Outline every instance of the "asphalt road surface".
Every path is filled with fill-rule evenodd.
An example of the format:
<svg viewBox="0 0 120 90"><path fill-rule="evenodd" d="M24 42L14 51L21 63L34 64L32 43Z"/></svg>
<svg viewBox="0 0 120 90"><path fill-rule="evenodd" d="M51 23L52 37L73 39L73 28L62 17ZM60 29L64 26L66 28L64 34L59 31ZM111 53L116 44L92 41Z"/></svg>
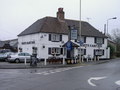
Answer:
<svg viewBox="0 0 120 90"><path fill-rule="evenodd" d="M92 65L78 66L74 67L56 68L46 68L28 69L0 69L0 90L120 90L120 59L116 59L116 60L109 61L109 62Z"/></svg>

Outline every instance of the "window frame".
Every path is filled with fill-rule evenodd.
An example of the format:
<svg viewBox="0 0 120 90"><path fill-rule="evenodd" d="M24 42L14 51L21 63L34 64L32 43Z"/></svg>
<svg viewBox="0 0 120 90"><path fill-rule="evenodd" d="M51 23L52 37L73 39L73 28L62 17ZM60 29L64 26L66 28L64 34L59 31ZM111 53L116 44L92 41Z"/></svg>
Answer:
<svg viewBox="0 0 120 90"><path fill-rule="evenodd" d="M51 41L56 41L56 42L60 41L60 35L54 34L52 34L51 37Z"/></svg>
<svg viewBox="0 0 120 90"><path fill-rule="evenodd" d="M56 42L62 41L62 35L60 34L49 34L49 41Z"/></svg>
<svg viewBox="0 0 120 90"><path fill-rule="evenodd" d="M63 53L63 48L57 47L49 47L48 50L48 54L57 55L62 55Z"/></svg>
<svg viewBox="0 0 120 90"><path fill-rule="evenodd" d="M103 56L104 54L104 49L94 49L94 55L97 56ZM97 50L97 55L96 53Z"/></svg>
<svg viewBox="0 0 120 90"><path fill-rule="evenodd" d="M96 37L95 36L94 42L98 44L104 44L104 38Z"/></svg>
<svg viewBox="0 0 120 90"><path fill-rule="evenodd" d="M51 54L60 54L61 50L60 48L54 47L52 48L51 49Z"/></svg>
<svg viewBox="0 0 120 90"><path fill-rule="evenodd" d="M86 38L87 37L83 36L82 35L81 40L83 43L86 43Z"/></svg>

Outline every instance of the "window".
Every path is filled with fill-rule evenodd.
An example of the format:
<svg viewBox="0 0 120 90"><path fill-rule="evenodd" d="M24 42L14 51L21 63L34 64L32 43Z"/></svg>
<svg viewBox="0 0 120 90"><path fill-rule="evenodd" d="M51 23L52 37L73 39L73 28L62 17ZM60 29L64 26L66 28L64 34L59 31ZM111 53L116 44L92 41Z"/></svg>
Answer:
<svg viewBox="0 0 120 90"><path fill-rule="evenodd" d="M104 38L96 38L95 36L95 43L102 44L104 44Z"/></svg>
<svg viewBox="0 0 120 90"><path fill-rule="evenodd" d="M52 48L51 50L51 54L60 54L60 48Z"/></svg>
<svg viewBox="0 0 120 90"><path fill-rule="evenodd" d="M57 42L62 41L62 35L56 34L49 34L49 41Z"/></svg>
<svg viewBox="0 0 120 90"><path fill-rule="evenodd" d="M37 47L32 47L32 54L37 54Z"/></svg>
<svg viewBox="0 0 120 90"><path fill-rule="evenodd" d="M63 54L63 48L58 48L54 47L52 48L48 48L49 51L47 52L50 54Z"/></svg>
<svg viewBox="0 0 120 90"><path fill-rule="evenodd" d="M94 55L99 55L100 56L104 55L104 50L100 49L96 49L95 51L94 49Z"/></svg>
<svg viewBox="0 0 120 90"><path fill-rule="evenodd" d="M86 37L81 37L81 41L84 43L86 43Z"/></svg>
<svg viewBox="0 0 120 90"><path fill-rule="evenodd" d="M54 41L59 41L60 39L59 35L53 34L52 35L51 40Z"/></svg>

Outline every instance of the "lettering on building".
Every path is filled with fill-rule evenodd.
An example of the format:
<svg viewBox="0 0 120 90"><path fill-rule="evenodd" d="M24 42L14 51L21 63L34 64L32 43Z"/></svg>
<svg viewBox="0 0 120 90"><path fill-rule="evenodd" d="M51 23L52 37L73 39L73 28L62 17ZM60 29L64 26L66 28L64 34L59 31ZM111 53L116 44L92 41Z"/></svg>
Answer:
<svg viewBox="0 0 120 90"><path fill-rule="evenodd" d="M92 44L84 44L80 46L87 47L102 47L102 45Z"/></svg>
<svg viewBox="0 0 120 90"><path fill-rule="evenodd" d="M20 43L23 45L28 44L35 44L35 41L29 41L28 42L24 42Z"/></svg>

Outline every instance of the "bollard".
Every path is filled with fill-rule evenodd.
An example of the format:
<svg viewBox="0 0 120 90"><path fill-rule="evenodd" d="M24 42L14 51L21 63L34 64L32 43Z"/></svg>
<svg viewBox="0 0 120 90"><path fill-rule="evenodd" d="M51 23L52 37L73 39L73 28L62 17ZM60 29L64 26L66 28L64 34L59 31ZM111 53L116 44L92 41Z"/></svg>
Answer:
<svg viewBox="0 0 120 90"><path fill-rule="evenodd" d="M82 55L82 62L84 62L83 58L84 58Z"/></svg>
<svg viewBox="0 0 120 90"><path fill-rule="evenodd" d="M45 57L44 64L45 65L47 65L47 61Z"/></svg>
<svg viewBox="0 0 120 90"><path fill-rule="evenodd" d="M73 59L71 59L71 64L73 64Z"/></svg>
<svg viewBox="0 0 120 90"><path fill-rule="evenodd" d="M99 55L97 58L99 62Z"/></svg>
<svg viewBox="0 0 120 90"><path fill-rule="evenodd" d="M65 63L65 58L63 56L63 66Z"/></svg>
<svg viewBox="0 0 120 90"><path fill-rule="evenodd" d="M26 57L24 60L25 65L27 65L26 61Z"/></svg>
<svg viewBox="0 0 120 90"><path fill-rule="evenodd" d="M96 55L94 58L94 61L96 61Z"/></svg>
<svg viewBox="0 0 120 90"><path fill-rule="evenodd" d="M75 59L75 65L77 62L75 57Z"/></svg>
<svg viewBox="0 0 120 90"><path fill-rule="evenodd" d="M88 58L87 56L87 63L89 59Z"/></svg>

